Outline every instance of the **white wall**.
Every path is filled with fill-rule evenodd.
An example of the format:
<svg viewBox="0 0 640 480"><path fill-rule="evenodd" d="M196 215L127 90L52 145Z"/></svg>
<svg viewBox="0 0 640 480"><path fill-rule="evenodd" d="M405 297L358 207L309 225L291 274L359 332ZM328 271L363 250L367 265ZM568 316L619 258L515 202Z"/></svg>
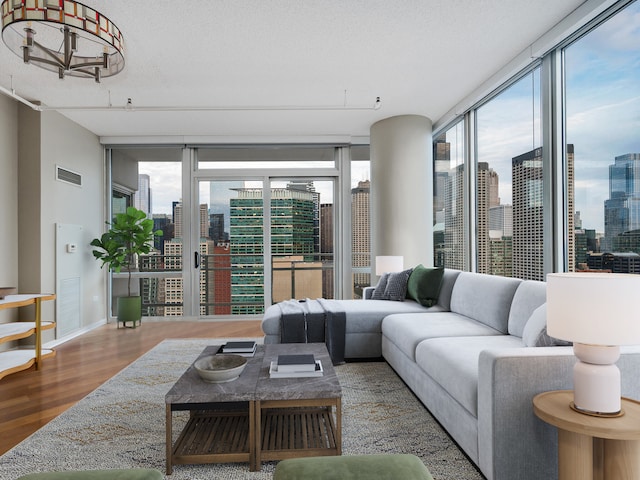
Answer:
<svg viewBox="0 0 640 480"><path fill-rule="evenodd" d="M18 135L17 120L18 116L17 103L4 95L0 95L0 286L7 287L18 286L18 233L17 229L18 217L18 187L17 183L18 159ZM15 318L16 312L12 310L0 311L0 323Z"/></svg>
<svg viewBox="0 0 640 480"><path fill-rule="evenodd" d="M81 295L80 330L106 321L105 275L91 254L90 240L101 234L103 229L105 191L103 149L97 136L56 112L37 112L19 104L18 123L18 151L19 157L18 188L19 208L18 212L19 250L19 285L21 291L56 292L56 223L82 226L82 235L77 254L81 256ZM82 175L82 187L56 180L56 165ZM55 318L55 304L46 301L43 305L43 319ZM52 331L44 331L42 339L46 342L55 339Z"/></svg>
<svg viewBox="0 0 640 480"><path fill-rule="evenodd" d="M47 263L47 268L43 268L43 280L47 282L47 286L55 285L55 269L51 269L50 258L55 258L55 223L82 225L82 242L78 247L77 254L82 256L82 299L81 326L85 327L101 321L106 321L104 272L92 255L92 248L89 244L93 238L100 236L103 232L105 204L104 150L97 136L56 112L43 112L42 117L41 150L42 213L41 215L43 264ZM56 180L56 165L82 175L82 186L80 187Z"/></svg>

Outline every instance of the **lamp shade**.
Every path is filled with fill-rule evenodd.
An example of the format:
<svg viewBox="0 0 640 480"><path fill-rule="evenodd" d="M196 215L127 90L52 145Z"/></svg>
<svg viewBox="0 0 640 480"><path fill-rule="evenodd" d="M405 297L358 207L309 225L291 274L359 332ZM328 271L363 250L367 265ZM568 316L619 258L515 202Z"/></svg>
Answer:
<svg viewBox="0 0 640 480"><path fill-rule="evenodd" d="M376 273L377 277L386 273L401 272L403 269L403 256L375 256Z"/></svg>
<svg viewBox="0 0 640 480"><path fill-rule="evenodd" d="M553 273L547 275L547 331L550 336L578 343L593 345L629 345L640 344L640 275L604 273Z"/></svg>

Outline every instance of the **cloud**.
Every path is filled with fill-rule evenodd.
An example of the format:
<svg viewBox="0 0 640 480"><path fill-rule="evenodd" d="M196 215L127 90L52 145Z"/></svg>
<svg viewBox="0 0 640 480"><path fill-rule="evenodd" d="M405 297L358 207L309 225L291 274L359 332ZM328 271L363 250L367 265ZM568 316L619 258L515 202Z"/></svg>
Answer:
<svg viewBox="0 0 640 480"><path fill-rule="evenodd" d="M181 162L139 162L139 174L148 174L150 178L150 185L152 193L152 213L157 214L172 214L172 203L175 201L180 201L182 197L181 190L182 185Z"/></svg>

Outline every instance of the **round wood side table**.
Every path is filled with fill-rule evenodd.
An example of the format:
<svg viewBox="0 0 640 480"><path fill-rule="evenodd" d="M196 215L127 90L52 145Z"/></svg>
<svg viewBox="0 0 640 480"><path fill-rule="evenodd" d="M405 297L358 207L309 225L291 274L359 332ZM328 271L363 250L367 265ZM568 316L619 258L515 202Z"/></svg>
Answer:
<svg viewBox="0 0 640 480"><path fill-rule="evenodd" d="M571 408L570 404L573 400L573 391L550 391L539 394L533 399L534 413L543 421L558 428L558 480L640 480L640 402L626 398L622 399L623 415L615 417L601 417L580 413Z"/></svg>

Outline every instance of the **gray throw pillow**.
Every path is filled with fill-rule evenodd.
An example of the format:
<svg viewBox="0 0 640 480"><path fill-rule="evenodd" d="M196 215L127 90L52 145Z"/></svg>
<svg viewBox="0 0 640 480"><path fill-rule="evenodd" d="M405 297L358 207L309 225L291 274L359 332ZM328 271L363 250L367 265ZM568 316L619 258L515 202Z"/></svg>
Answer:
<svg viewBox="0 0 640 480"><path fill-rule="evenodd" d="M552 337L547 334L546 315L546 303L535 309L527 321L524 327L522 339L524 344L528 347L559 346L565 346L572 345L572 343Z"/></svg>
<svg viewBox="0 0 640 480"><path fill-rule="evenodd" d="M380 278L372 294L371 299L378 300L384 300L385 291L388 279L390 274L385 272Z"/></svg>
<svg viewBox="0 0 640 480"><path fill-rule="evenodd" d="M401 301L405 300L407 289L407 283L412 270L412 268L404 271L395 273L390 273L387 282L384 293L384 300Z"/></svg>

